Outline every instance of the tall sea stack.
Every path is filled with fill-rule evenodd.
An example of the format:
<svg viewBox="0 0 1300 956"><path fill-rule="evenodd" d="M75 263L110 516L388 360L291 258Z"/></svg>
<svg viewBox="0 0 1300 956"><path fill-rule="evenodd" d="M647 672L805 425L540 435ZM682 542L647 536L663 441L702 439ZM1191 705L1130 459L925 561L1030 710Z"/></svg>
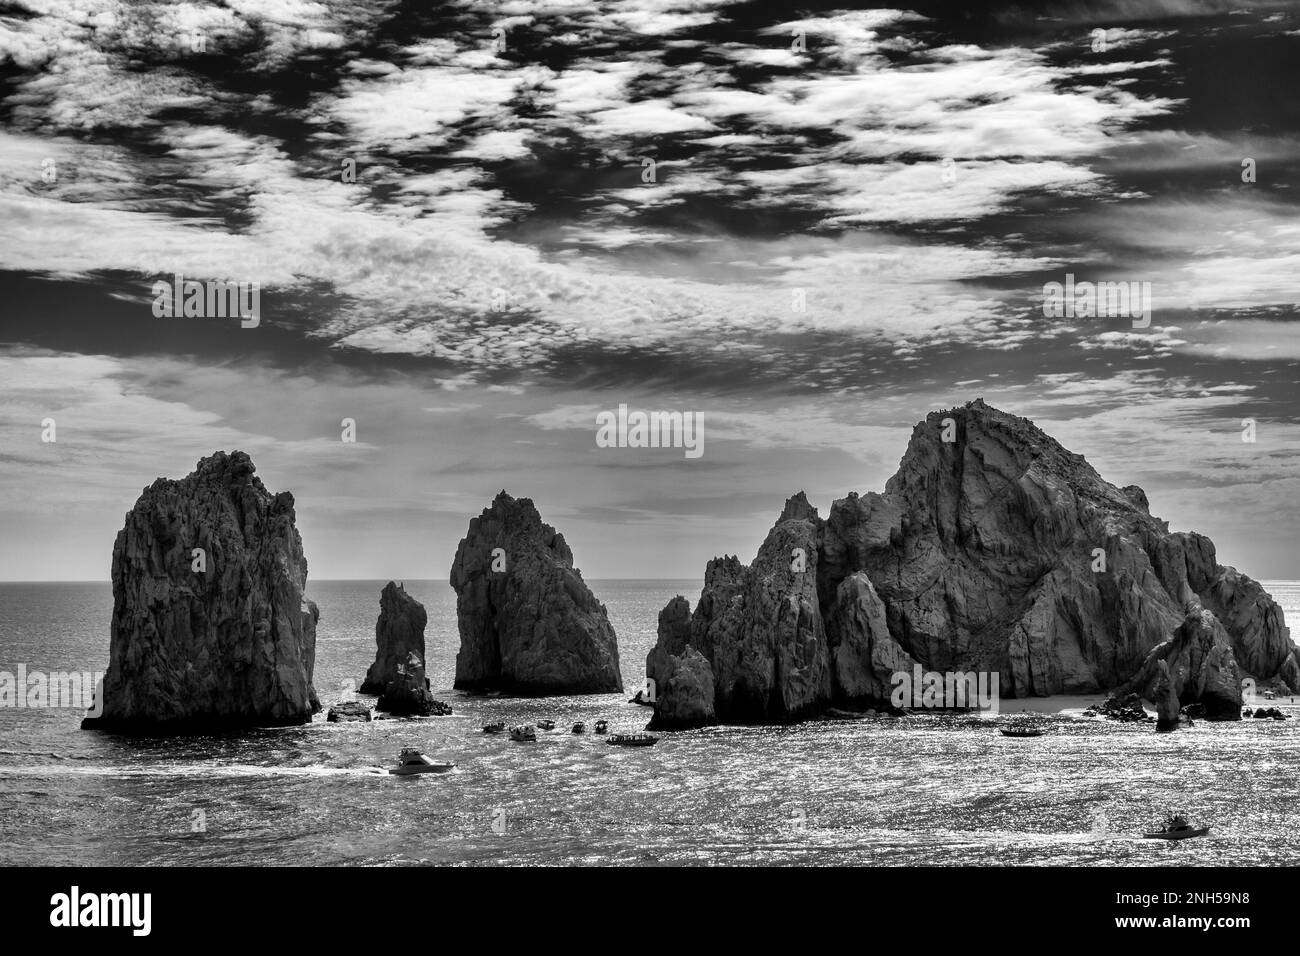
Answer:
<svg viewBox="0 0 1300 956"><path fill-rule="evenodd" d="M412 597L397 583L389 581L381 593L381 612L376 623L376 636L377 652L376 659L369 669L360 690L364 694L382 694L390 682L398 676L399 668L407 664L410 653L415 652L422 668L425 662L425 628L427 624L427 612L421 603Z"/></svg>
<svg viewBox="0 0 1300 956"><path fill-rule="evenodd" d="M144 490L115 541L112 564L113 609L109 666L100 692L101 716L86 718L81 726L127 733L164 734L306 723L320 706L312 685L317 607L303 598L307 569L290 492L271 494L261 482L247 453L217 453L200 461L195 471L180 481L160 478Z"/></svg>
<svg viewBox="0 0 1300 956"><path fill-rule="evenodd" d="M1203 703L1210 718L1238 719L1243 677L1300 690L1300 655L1283 624L1283 613L1255 580L1217 563L1213 543L1195 532L1175 532L1149 513L1146 495L1137 486L1118 488L1030 422L977 402L931 414L916 427L898 470L882 493L853 494L835 502L824 521L800 493L789 500L750 567L730 557L709 562L699 603L692 615L675 600L661 617L660 643L646 664L657 673L670 673L688 645L711 663L717 719L734 723L796 720L832 705L883 705L887 700L891 675L919 664L930 672L996 672L1002 697L1093 693L1120 686L1162 696L1167 706Z"/></svg>
<svg viewBox="0 0 1300 956"><path fill-rule="evenodd" d="M471 690L496 690L519 695L559 695L622 692L616 638L605 609L585 584L562 535L544 523L530 498L515 499L503 491L481 515L471 520L467 535L459 544L449 579L457 594L457 613L461 645L456 660L455 688Z"/></svg>

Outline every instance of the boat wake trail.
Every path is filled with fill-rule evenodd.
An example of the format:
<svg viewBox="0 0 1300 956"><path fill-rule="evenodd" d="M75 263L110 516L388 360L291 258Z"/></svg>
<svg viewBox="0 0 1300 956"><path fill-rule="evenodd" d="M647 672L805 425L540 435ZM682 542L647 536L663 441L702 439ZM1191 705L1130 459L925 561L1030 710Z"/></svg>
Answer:
<svg viewBox="0 0 1300 956"><path fill-rule="evenodd" d="M247 765L197 765L111 766L76 767L72 766L0 766L0 779L7 777L48 777L55 776L129 778L223 777L244 778L361 776L386 775L386 771L378 767L341 768L324 766L282 767Z"/></svg>

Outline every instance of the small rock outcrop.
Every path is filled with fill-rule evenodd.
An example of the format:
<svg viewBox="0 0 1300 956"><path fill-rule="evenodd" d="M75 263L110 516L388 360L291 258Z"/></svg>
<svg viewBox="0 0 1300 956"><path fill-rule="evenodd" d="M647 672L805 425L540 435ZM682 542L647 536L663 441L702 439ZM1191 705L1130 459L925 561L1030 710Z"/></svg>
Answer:
<svg viewBox="0 0 1300 956"><path fill-rule="evenodd" d="M381 593L381 611L376 624L377 655L360 689L362 694L381 694L396 677L399 669L414 652L422 663L425 659L425 630L428 615L422 604L405 592L403 587L390 580Z"/></svg>
<svg viewBox="0 0 1300 956"><path fill-rule="evenodd" d="M515 499L502 491L487 509L471 521L467 535L459 544L449 579L457 594L457 614L461 644L456 660L455 688L537 696L620 692L623 688L615 634L604 607L586 586L562 535L543 522L531 499Z"/></svg>
<svg viewBox="0 0 1300 956"><path fill-rule="evenodd" d="M378 710L394 716L444 716L452 713L452 708L447 704L434 698L426 675L424 662L420 655L411 650L404 662L398 665L396 673L386 686L376 704Z"/></svg>
<svg viewBox="0 0 1300 956"><path fill-rule="evenodd" d="M1289 719L1287 715L1277 708L1273 707L1267 708L1258 708L1251 713L1248 707L1242 716L1248 715L1254 719L1263 719L1284 720Z"/></svg>
<svg viewBox="0 0 1300 956"><path fill-rule="evenodd" d="M1086 716L1094 716L1122 722L1148 722L1152 719L1146 711L1140 696L1134 692L1121 696L1109 696L1101 703L1083 710Z"/></svg>
<svg viewBox="0 0 1300 956"><path fill-rule="evenodd" d="M359 721L368 722L372 720L372 708L360 702L344 702L329 707L327 714L327 722L348 722Z"/></svg>
<svg viewBox="0 0 1300 956"><path fill-rule="evenodd" d="M263 486L247 453L217 453L200 461L193 473L180 480L160 478L142 492L115 541L112 564L113 607L109 667L102 686L102 716L86 718L81 726L127 733L166 734L307 723L320 705L312 684L318 609L303 597L308 569L295 523L294 498L288 491L273 495Z"/></svg>
<svg viewBox="0 0 1300 956"><path fill-rule="evenodd" d="M658 689L653 716L647 730L674 730L700 727L718 723L714 707L714 680L709 661L698 651L688 645L681 655L671 657L661 683L657 682Z"/></svg>
<svg viewBox="0 0 1300 956"><path fill-rule="evenodd" d="M851 494L835 502L824 520L801 494L789 499L751 566L729 556L709 561L699 602L690 618L689 643L708 660L714 676L717 717L727 723L789 721L837 707L883 706L890 675L919 665L928 671L997 674L1001 698L1094 693L1111 688L1148 693L1164 659L1171 684L1161 688L1166 711L1171 688L1181 705L1203 703L1208 720L1240 719L1240 681L1291 689L1300 681L1300 651L1291 640L1280 609L1256 581L1218 562L1212 541L1194 532L1174 532L1152 515L1146 494L1138 486L1117 487L1033 424L978 401L930 415L916 426L899 468L881 493ZM685 610L672 605L647 668L658 670L681 651Z"/></svg>

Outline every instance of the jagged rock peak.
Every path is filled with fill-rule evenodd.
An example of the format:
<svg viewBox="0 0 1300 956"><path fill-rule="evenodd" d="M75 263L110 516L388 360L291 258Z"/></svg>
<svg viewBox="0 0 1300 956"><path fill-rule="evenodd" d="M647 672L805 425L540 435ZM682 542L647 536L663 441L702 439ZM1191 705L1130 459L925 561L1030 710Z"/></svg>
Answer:
<svg viewBox="0 0 1300 956"><path fill-rule="evenodd" d="M808 502L805 492L800 491L787 500L778 521L795 520L808 520L815 521L819 520L817 509Z"/></svg>
<svg viewBox="0 0 1300 956"><path fill-rule="evenodd" d="M117 536L113 551L112 575L114 602L110 642L110 665L101 691L103 712L82 725L125 732L176 733L308 722L319 705L312 683L318 609L303 597L307 568L290 493L271 494L261 482L248 455L239 451L206 456L183 480L160 478L144 489Z"/></svg>
<svg viewBox="0 0 1300 956"><path fill-rule="evenodd" d="M381 611L376 623L376 659L369 669L359 692L367 694L382 694L390 683L397 677L399 668L406 663L410 654L414 651L423 665L426 651L425 632L428 614L422 604L406 592L403 587L390 580L382 591L380 601Z"/></svg>
<svg viewBox="0 0 1300 956"><path fill-rule="evenodd" d="M1136 484L1119 489L1029 420L1008 414L980 400L930 414L914 427L908 447L883 493L851 493L835 502L823 522L801 492L789 499L749 567L729 556L708 561L702 594L690 621L690 644L711 663L717 718L730 723L792 720L835 704L876 703L891 671L914 663L935 671L996 671L1002 697L1094 693L1121 685L1150 690L1160 661L1168 658L1169 680L1158 686L1168 711L1174 693L1182 704L1203 704L1210 719L1235 719L1239 677L1300 690L1300 651L1291 640L1278 607L1254 579L1217 563L1213 542L1195 532L1173 532L1150 512L1147 496ZM660 644L648 659L662 673L681 652L680 625L661 629Z"/></svg>
<svg viewBox="0 0 1300 956"><path fill-rule="evenodd" d="M562 535L544 522L530 498L514 499L503 490L479 516L471 519L466 537L459 544L449 580L457 593L457 612L461 643L456 664L456 687L471 690L496 690L529 695L599 693L622 691L616 640L605 609L586 586Z"/></svg>

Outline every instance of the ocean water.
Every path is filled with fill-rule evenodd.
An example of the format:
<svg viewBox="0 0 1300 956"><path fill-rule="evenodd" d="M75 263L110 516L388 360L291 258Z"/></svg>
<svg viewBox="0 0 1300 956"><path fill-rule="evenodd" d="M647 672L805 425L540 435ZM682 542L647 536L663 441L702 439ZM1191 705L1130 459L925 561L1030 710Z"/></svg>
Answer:
<svg viewBox="0 0 1300 956"><path fill-rule="evenodd" d="M1050 736L1006 739L980 718L921 716L895 721L810 722L791 727L719 727L664 735L653 749L614 749L592 734L571 735L573 721L606 718L612 731L641 730L650 712L626 701L641 679L659 609L676 593L697 599L699 582L594 581L591 586L610 611L629 694L528 700L465 696L450 690L457 644L453 593L444 582L408 581L405 587L429 609L430 675L454 717L328 725L323 713L309 726L184 739L134 739L80 730L77 710L0 708L0 864L399 864L1070 865L1300 864L1295 769L1300 761L1300 720L1206 724L1164 735L1143 727L1059 718ZM0 670L104 670L112 596L108 584L0 584ZM316 685L325 705L345 698L373 658L381 582L311 582L307 593L320 605ZM1167 808L1180 808L1214 829L1206 839L1172 843L1141 839L1137 834ZM459 764L451 774L399 778L383 772L404 745ZM548 717L558 724L533 746L479 730L488 721L526 722ZM1292 621L1300 619L1300 582L1265 582Z"/></svg>

